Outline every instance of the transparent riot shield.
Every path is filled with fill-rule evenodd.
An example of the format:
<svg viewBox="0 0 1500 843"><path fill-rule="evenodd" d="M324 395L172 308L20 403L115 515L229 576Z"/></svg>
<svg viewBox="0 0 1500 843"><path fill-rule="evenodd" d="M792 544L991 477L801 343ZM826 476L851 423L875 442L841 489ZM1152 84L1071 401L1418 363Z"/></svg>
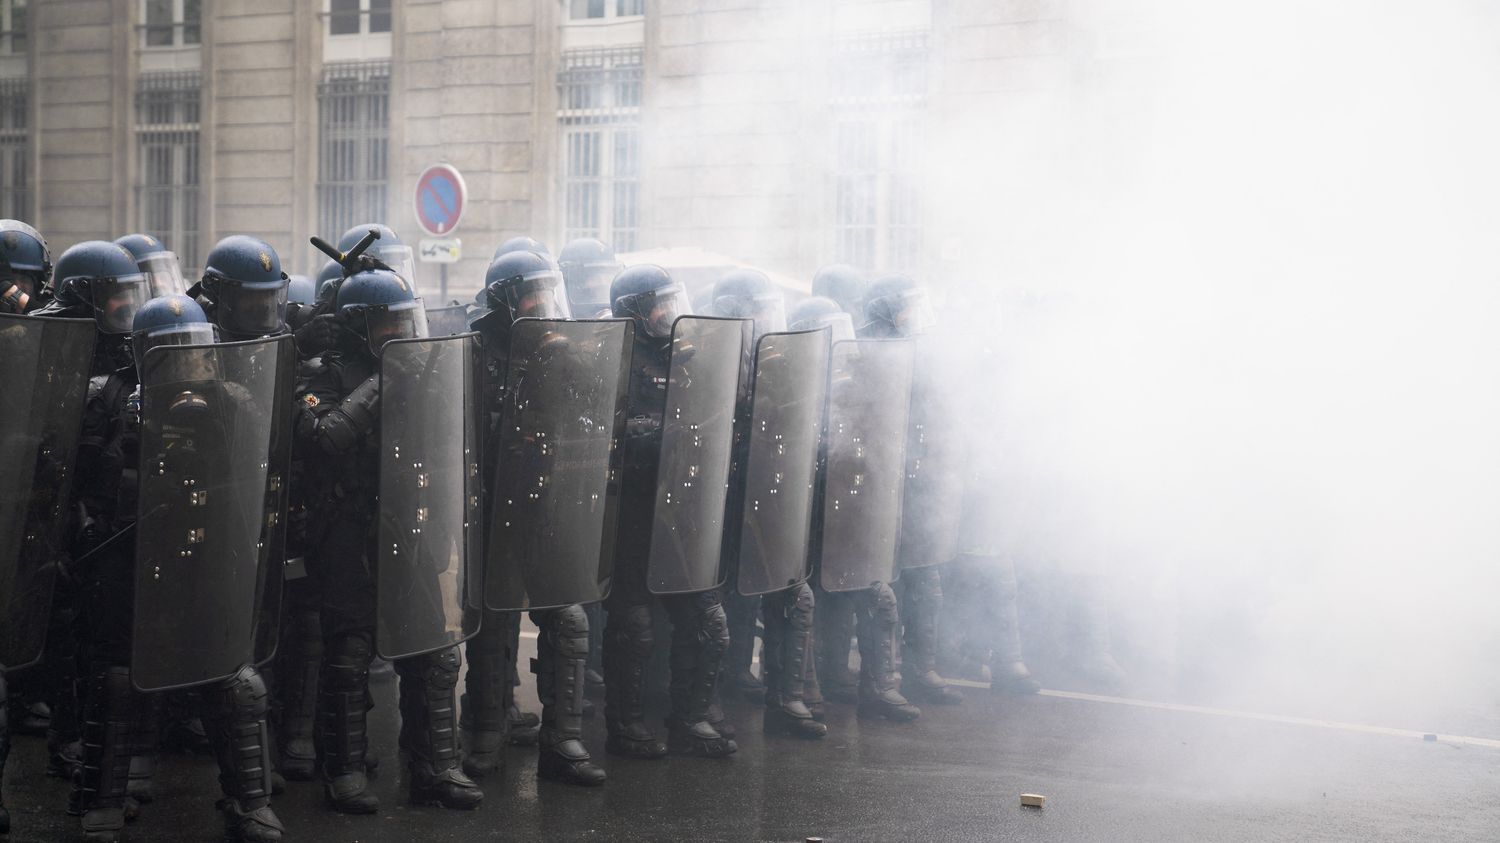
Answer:
<svg viewBox="0 0 1500 843"><path fill-rule="evenodd" d="M263 525L262 552L255 650L255 663L261 666L273 658L279 645L280 623L285 578L288 500L291 463L292 431L289 423L273 425L266 481L266 518ZM291 336L285 335L277 338L282 348L265 350L262 355L266 364L273 362L278 367L272 412L278 419L287 419L290 413L297 357Z"/></svg>
<svg viewBox="0 0 1500 843"><path fill-rule="evenodd" d="M50 319L0 313L0 455L0 669L14 671L38 661L43 651L57 566L64 553L62 531L68 503L96 333L93 320Z"/></svg>
<svg viewBox="0 0 1500 843"><path fill-rule="evenodd" d="M380 483L376 565L377 611L376 650L389 660L419 655L458 644L478 631L479 614L473 592L483 586L477 567L480 558L478 393L472 388L476 364L473 334L460 336L392 341L383 346L381 358Z"/></svg>
<svg viewBox="0 0 1500 843"><path fill-rule="evenodd" d="M487 608L501 611L544 608L601 601L607 596L614 563L614 539L618 507L621 447L627 405L632 331L630 320L521 320L513 324L491 499L485 598Z"/></svg>
<svg viewBox="0 0 1500 843"><path fill-rule="evenodd" d="M920 373L929 366L937 367L935 337L915 340L917 374L913 386L906 455L906 477L903 495L901 536L897 562L904 571L949 562L957 556L959 524L963 503L963 466L952 395L946 391L952 387L951 380L935 377L920 377Z"/></svg>
<svg viewBox="0 0 1500 843"><path fill-rule="evenodd" d="M464 304L453 304L445 306L426 308L429 337L439 337L456 335L469 332L468 322L469 316L469 306Z"/></svg>
<svg viewBox="0 0 1500 843"><path fill-rule="evenodd" d="M744 496L739 541L737 589L749 597L782 590L805 580L809 574L811 533L819 457L828 393L830 337L826 329L763 335L756 350L747 459L743 480Z"/></svg>
<svg viewBox="0 0 1500 843"><path fill-rule="evenodd" d="M914 359L912 342L905 340L858 340L836 342L832 349L826 457L821 522L819 580L826 591L862 590L877 582L891 583L897 576L896 555L900 531L906 444Z"/></svg>
<svg viewBox="0 0 1500 843"><path fill-rule="evenodd" d="M714 588L724 583L725 530L736 422L739 414L753 326L749 320L683 316L673 324L647 578L649 589L656 594L694 593Z"/></svg>
<svg viewBox="0 0 1500 843"><path fill-rule="evenodd" d="M143 692L186 687L223 679L254 660L258 610L265 578L267 523L273 514L268 493L272 442L285 441L289 413L276 414L280 356L291 349L283 338L273 338L218 345L156 347L142 361L142 394L131 679Z"/></svg>

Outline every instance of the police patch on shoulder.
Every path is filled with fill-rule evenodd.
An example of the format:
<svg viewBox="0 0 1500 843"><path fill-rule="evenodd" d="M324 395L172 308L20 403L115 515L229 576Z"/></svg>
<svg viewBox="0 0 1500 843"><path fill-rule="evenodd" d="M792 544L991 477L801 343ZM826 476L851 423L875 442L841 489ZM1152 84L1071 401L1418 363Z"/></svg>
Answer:
<svg viewBox="0 0 1500 843"><path fill-rule="evenodd" d="M320 401L316 395L309 392L302 397L302 402L310 409L319 405Z"/></svg>

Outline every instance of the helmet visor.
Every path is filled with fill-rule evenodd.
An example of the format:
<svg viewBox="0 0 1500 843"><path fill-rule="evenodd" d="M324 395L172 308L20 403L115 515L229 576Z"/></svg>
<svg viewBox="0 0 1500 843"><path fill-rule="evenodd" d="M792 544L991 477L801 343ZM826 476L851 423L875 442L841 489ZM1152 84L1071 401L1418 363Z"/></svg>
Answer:
<svg viewBox="0 0 1500 843"><path fill-rule="evenodd" d="M510 310L513 318L566 319L571 317L566 290L566 286L560 273L548 271L502 282L502 298Z"/></svg>
<svg viewBox="0 0 1500 843"><path fill-rule="evenodd" d="M87 281L98 328L106 334L126 334L130 332L136 311L150 298L149 282L143 273L112 278L92 278Z"/></svg>
<svg viewBox="0 0 1500 843"><path fill-rule="evenodd" d="M245 284L219 279L214 290L217 323L225 330L234 334L252 336L261 336L281 331L284 325L287 301L287 282L284 277L279 283Z"/></svg>
<svg viewBox="0 0 1500 843"><path fill-rule="evenodd" d="M148 387L179 383L201 383L219 380L218 349L212 345L216 339L211 326L203 325L184 331L180 326L149 339L145 345L135 347L142 384ZM189 350L148 354L152 349L168 346L189 344L199 346ZM206 330L206 335L200 332Z"/></svg>
<svg viewBox="0 0 1500 843"><path fill-rule="evenodd" d="M649 336L664 339L670 338L674 322L681 316L691 314L691 307L685 291L681 285L673 283L658 289L620 298L615 304L615 314L632 317L641 329Z"/></svg>
<svg viewBox="0 0 1500 843"><path fill-rule="evenodd" d="M750 319L754 321L754 334L757 338L767 333L777 332L786 330L786 316L784 298L779 293L756 296L720 296L715 303L716 310L722 315L732 317Z"/></svg>
<svg viewBox="0 0 1500 843"><path fill-rule="evenodd" d="M177 256L170 252L157 252L149 255L137 261L139 267L147 276L150 284L151 294L153 298L171 295L184 295L187 290L187 285L181 271L180 262Z"/></svg>
<svg viewBox="0 0 1500 843"><path fill-rule="evenodd" d="M813 330L826 327L830 329L831 334L830 341L835 342L855 339L855 330L851 316L847 313L838 312L800 320L795 324L791 326L793 330Z"/></svg>
<svg viewBox="0 0 1500 843"><path fill-rule="evenodd" d="M381 262L399 275L410 284L415 286L416 282L415 273L415 263L412 250L409 246L390 244L382 245L378 241L366 250L365 254Z"/></svg>
<svg viewBox="0 0 1500 843"><path fill-rule="evenodd" d="M134 334L132 338L132 350L136 360L144 362L152 349L164 346L189 345L206 345L214 343L218 340L213 326L207 323L167 326ZM184 372L178 371L174 374L162 374L154 377L169 377L176 380L191 379L182 377ZM184 368L172 363L157 363L156 367L164 370ZM202 367L191 358L185 368L191 370ZM188 358L192 355L170 355L174 358L180 357ZM145 373L141 371L141 377L145 379Z"/></svg>
<svg viewBox="0 0 1500 843"><path fill-rule="evenodd" d="M908 337L923 334L936 325L936 319L929 294L925 288L918 287L878 299L880 311L899 335Z"/></svg>
<svg viewBox="0 0 1500 843"><path fill-rule="evenodd" d="M387 306L369 307L365 309L367 348L378 358L384 345L391 340L429 337L426 311L420 298L411 301Z"/></svg>
<svg viewBox="0 0 1500 843"><path fill-rule="evenodd" d="M570 300L582 309L596 310L606 308L609 297L609 288L614 278L623 268L618 262L595 262L578 265L565 272Z"/></svg>

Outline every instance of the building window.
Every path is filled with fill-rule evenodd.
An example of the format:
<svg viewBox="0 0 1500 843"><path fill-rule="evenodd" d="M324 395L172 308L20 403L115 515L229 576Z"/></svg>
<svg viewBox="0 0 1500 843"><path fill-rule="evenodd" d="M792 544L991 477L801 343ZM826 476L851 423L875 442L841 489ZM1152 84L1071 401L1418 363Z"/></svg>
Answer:
<svg viewBox="0 0 1500 843"><path fill-rule="evenodd" d="M32 219L29 139L28 124L28 81L25 77L0 80L0 218Z"/></svg>
<svg viewBox="0 0 1500 843"><path fill-rule="evenodd" d="M569 0L569 18L576 20L639 16L643 14L644 0Z"/></svg>
<svg viewBox="0 0 1500 843"><path fill-rule="evenodd" d="M319 87L318 226L324 237L336 238L355 224L385 220L388 212L389 170L389 91L390 65L386 62L327 64Z"/></svg>
<svg viewBox="0 0 1500 843"><path fill-rule="evenodd" d="M919 184L924 147L921 115L926 93L927 41L925 32L871 35L842 39L834 51L830 75L832 126L833 260L871 269L918 271L922 244L922 211Z"/></svg>
<svg viewBox="0 0 1500 843"><path fill-rule="evenodd" d="M0 55L24 55L27 50L28 18L28 0L0 0Z"/></svg>
<svg viewBox="0 0 1500 843"><path fill-rule="evenodd" d="M135 230L156 237L177 253L189 278L201 256L199 237L200 161L200 75L197 71L143 74L139 77L136 95L136 144L137 148Z"/></svg>
<svg viewBox="0 0 1500 843"><path fill-rule="evenodd" d="M142 0L142 46L147 48L166 47L178 47L196 45L201 42L201 0Z"/></svg>
<svg viewBox="0 0 1500 843"><path fill-rule="evenodd" d="M618 252L633 251L639 247L639 183L641 168L640 112L642 69L641 48L611 48L564 52L559 75L559 119L562 141L563 240L594 236L612 244Z"/></svg>
<svg viewBox="0 0 1500 843"><path fill-rule="evenodd" d="M391 0L329 0L328 13L330 35L355 35L375 33L389 33L392 27L391 18Z"/></svg>

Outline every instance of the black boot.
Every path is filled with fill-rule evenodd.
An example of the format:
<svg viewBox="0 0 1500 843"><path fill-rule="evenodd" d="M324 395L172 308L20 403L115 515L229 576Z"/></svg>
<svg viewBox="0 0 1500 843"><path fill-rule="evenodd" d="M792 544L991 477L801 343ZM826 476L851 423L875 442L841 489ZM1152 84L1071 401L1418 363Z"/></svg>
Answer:
<svg viewBox="0 0 1500 843"><path fill-rule="evenodd" d="M225 840L240 843L279 843L285 829L269 805L272 788L271 741L267 722L269 695L264 681L254 667L244 666L234 675L205 692L205 723L220 769L220 783L225 796L217 803L225 818Z"/></svg>
<svg viewBox="0 0 1500 843"><path fill-rule="evenodd" d="M888 585L878 584L864 594L858 616L858 634L861 659L858 712L861 717L882 717L900 722L915 721L922 712L898 692L895 670L895 653L899 615L894 593Z"/></svg>
<svg viewBox="0 0 1500 843"><path fill-rule="evenodd" d="M767 692L764 725L767 731L805 739L821 739L827 734L827 727L816 719L804 700L814 613L813 591L804 584L780 593L766 596L763 601L765 634L762 663L766 666Z"/></svg>
<svg viewBox="0 0 1500 843"><path fill-rule="evenodd" d="M134 728L135 745L130 765L127 793L130 798L141 804L148 804L154 800L154 775L157 762L162 710L160 695L149 695L143 697L138 708L139 718Z"/></svg>
<svg viewBox="0 0 1500 843"><path fill-rule="evenodd" d="M904 692L910 698L942 705L962 703L964 696L950 685L937 671L938 636L937 616L942 609L941 567L935 565L905 571L902 576L905 600L902 611L905 647L901 670Z"/></svg>
<svg viewBox="0 0 1500 843"><path fill-rule="evenodd" d="M456 647L402 660L395 665L400 681L401 717L401 747L409 756L409 796L413 803L467 810L477 808L483 799L483 794L476 783L461 771L457 738L456 688L459 671L459 657Z"/></svg>
<svg viewBox="0 0 1500 843"><path fill-rule="evenodd" d="M543 705L541 722L537 773L539 777L583 786L601 786L606 778L605 771L591 761L590 755L582 740L582 710L588 642L587 617L581 606L573 605L554 610L533 613L532 618L542 630L538 643L538 658L532 661L532 669L537 677L538 694Z"/></svg>
<svg viewBox="0 0 1500 843"><path fill-rule="evenodd" d="M1016 694L1034 694L1040 692L1040 685L1032 676L1024 661L1019 633L1018 584L1013 561L1007 557L992 557L980 563L981 569L992 572L994 587L993 614L990 619L992 648L989 668L991 689Z"/></svg>
<svg viewBox="0 0 1500 843"><path fill-rule="evenodd" d="M730 641L721 672L730 679L728 683L734 692L748 701L758 703L763 701L767 686L761 677L757 677L753 669L753 658L757 626L756 618L759 613L761 598L731 594L725 601L725 608L729 623Z"/></svg>
<svg viewBox="0 0 1500 843"><path fill-rule="evenodd" d="M281 703L278 734L281 772L290 781L309 781L316 777L315 723L317 708L319 678L323 656L323 645L317 609L304 609L293 616L279 661L277 681Z"/></svg>
<svg viewBox="0 0 1500 843"><path fill-rule="evenodd" d="M369 667L372 653L369 640L364 635L350 634L325 642L325 660L320 678L317 718L317 733L326 801L330 807L341 813L374 814L379 808L378 798L369 789L366 764Z"/></svg>
<svg viewBox="0 0 1500 843"><path fill-rule="evenodd" d="M728 644L727 619L716 590L698 594L673 596L665 601L672 618L672 641L670 653L670 680L671 714L666 720L669 752L705 757L726 757L738 751L735 742L721 734L709 721L721 666Z"/></svg>
<svg viewBox="0 0 1500 843"><path fill-rule="evenodd" d="M649 605L615 605L609 613L604 638L604 658L606 701L607 752L612 755L641 760L655 760L667 756L667 747L645 723L645 670L655 641Z"/></svg>
<svg viewBox="0 0 1500 843"><path fill-rule="evenodd" d="M83 761L71 806L82 816L81 825L84 840L90 843L109 843L121 840L126 820L126 804L131 754L135 746L131 729L138 719L136 708L140 703L140 696L131 686L128 668L116 666L99 669L89 678L83 729Z"/></svg>
<svg viewBox="0 0 1500 843"><path fill-rule="evenodd" d="M466 685L468 691L462 696L460 722L464 755L462 765L466 774L475 779L502 772L504 765L504 749L508 742L507 702L510 696L508 661L506 645L509 621L502 613L486 612L481 625L481 631L465 645L468 664Z"/></svg>

